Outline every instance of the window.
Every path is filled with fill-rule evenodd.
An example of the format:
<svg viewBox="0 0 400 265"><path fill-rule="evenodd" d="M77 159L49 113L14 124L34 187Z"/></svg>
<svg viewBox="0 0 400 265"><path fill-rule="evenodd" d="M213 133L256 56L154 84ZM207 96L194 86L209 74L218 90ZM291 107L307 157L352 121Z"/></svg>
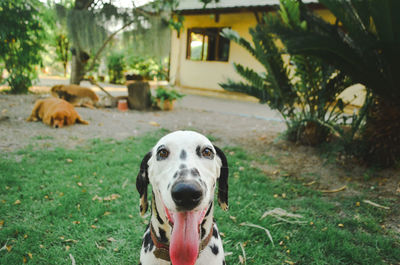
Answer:
<svg viewBox="0 0 400 265"><path fill-rule="evenodd" d="M230 41L220 35L223 28L193 28L188 30L187 55L187 59L197 61L228 61L229 55Z"/></svg>

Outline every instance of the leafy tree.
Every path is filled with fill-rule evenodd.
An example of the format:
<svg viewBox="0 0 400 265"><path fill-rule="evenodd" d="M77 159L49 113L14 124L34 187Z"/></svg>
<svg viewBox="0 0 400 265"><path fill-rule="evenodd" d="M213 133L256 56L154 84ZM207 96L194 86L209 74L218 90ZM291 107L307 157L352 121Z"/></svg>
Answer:
<svg viewBox="0 0 400 265"><path fill-rule="evenodd" d="M32 80L37 77L36 66L42 62L41 53L44 49L42 43L45 38L45 34L43 28L43 22L40 10L43 6L38 0L2 0L0 3L0 59L4 64L5 68L9 74L6 80L9 84L11 88L11 93L27 93L29 88L32 84Z"/></svg>
<svg viewBox="0 0 400 265"><path fill-rule="evenodd" d="M365 149L362 154L367 162L377 163L384 166L391 166L400 160L400 87L397 78L400 73L400 65L397 60L400 56L400 18L398 14L400 10L400 1L396 0L320 0L320 2L330 10L337 19L334 25L328 23L314 14L302 5L301 12L302 19L306 21L309 26L307 30L302 32L278 23L270 24L269 29L279 35L290 53L305 56L316 56L326 63L333 65L351 78L356 82L363 84L372 95L373 99L370 104L364 129L363 138Z"/></svg>
<svg viewBox="0 0 400 265"><path fill-rule="evenodd" d="M137 8L132 0L134 10L120 9L115 5L113 0L71 0L72 4L67 0L68 5L56 5L59 18L67 20L67 26L72 47L71 75L70 82L78 85L84 78L86 73L93 70L103 52L112 41L117 34L125 30L132 25L136 26L132 28L141 28L147 22L146 28L151 24L150 18L155 15L165 14L165 19L172 28L179 31L182 27L183 17L178 15L176 19L173 19L173 12L179 4L179 0L158 0L152 1L148 8ZM122 25L117 29L110 30L109 25L114 25L117 20ZM220 0L198 0L205 5L213 1L217 2Z"/></svg>
<svg viewBox="0 0 400 265"><path fill-rule="evenodd" d="M276 23L280 23L299 32L306 31L308 24L300 19L299 4L293 1L283 1L279 13L279 17L272 16L264 17L265 24L260 24L250 31L253 41L253 45L246 40L240 37L232 30L224 30L224 36L236 42L248 50L264 67L266 72L258 73L239 64L234 64L235 69L247 82L237 82L230 80L220 85L227 90L246 93L256 97L263 103L267 103L271 108L279 111L285 119L288 127L287 134L289 140L315 145L325 141L331 129L337 130L339 119L343 124L343 109L345 104L342 100L337 100L337 96L350 84L350 80L343 73L338 71L333 67L312 56L290 56L291 67L286 66L282 58L282 52L267 26L272 20Z"/></svg>

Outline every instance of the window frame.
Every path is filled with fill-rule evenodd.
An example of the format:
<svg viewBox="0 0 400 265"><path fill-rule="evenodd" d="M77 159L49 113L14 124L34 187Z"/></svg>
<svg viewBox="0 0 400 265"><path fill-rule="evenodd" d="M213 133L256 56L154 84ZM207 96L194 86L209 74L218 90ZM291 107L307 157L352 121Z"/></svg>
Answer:
<svg viewBox="0 0 400 265"><path fill-rule="evenodd" d="M224 59L219 58L220 56L219 52L220 48L220 39L223 38L220 34L223 28L230 28L228 27L192 27L194 28L189 28L187 32L186 54L186 59L191 61L208 62L229 62L230 48L230 41L231 40L227 39L229 43L228 50L228 54L226 60ZM205 45L204 41L207 35L207 30L211 30L209 29L217 29L218 31L216 39L215 44L214 50L215 58L214 60L207 60L207 58L204 59L204 51ZM191 51L192 33L199 34L203 36L201 52L201 56L200 60L195 60L191 59Z"/></svg>

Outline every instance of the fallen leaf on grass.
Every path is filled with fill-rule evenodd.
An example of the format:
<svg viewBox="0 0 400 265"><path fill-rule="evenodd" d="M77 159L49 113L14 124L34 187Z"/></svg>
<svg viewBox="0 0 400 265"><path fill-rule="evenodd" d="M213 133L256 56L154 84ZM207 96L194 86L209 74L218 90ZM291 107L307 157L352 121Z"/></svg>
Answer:
<svg viewBox="0 0 400 265"><path fill-rule="evenodd" d="M102 215L105 216L110 215L112 213L107 211Z"/></svg>
<svg viewBox="0 0 400 265"><path fill-rule="evenodd" d="M243 226L247 226L261 229L265 231L273 246L274 246L274 242L272 238L271 234L269 230L261 226L255 224L247 223L242 223L239 225Z"/></svg>
<svg viewBox="0 0 400 265"><path fill-rule="evenodd" d="M72 159L68 158L66 160L67 163L72 163L74 161Z"/></svg>
<svg viewBox="0 0 400 265"><path fill-rule="evenodd" d="M307 183L302 184L305 186L310 186L316 183L316 181L314 180Z"/></svg>
<svg viewBox="0 0 400 265"><path fill-rule="evenodd" d="M76 184L80 187L82 187L84 185L80 182L79 182Z"/></svg>
<svg viewBox="0 0 400 265"><path fill-rule="evenodd" d="M5 221L4 220L0 220L0 228L3 226Z"/></svg>
<svg viewBox="0 0 400 265"><path fill-rule="evenodd" d="M103 250L106 249L102 246L100 246L96 241L95 243L96 247L99 249Z"/></svg>
<svg viewBox="0 0 400 265"><path fill-rule="evenodd" d="M346 189L347 189L347 185L345 185L337 189L329 190L320 190L320 192L325 193L334 193L342 191Z"/></svg>
<svg viewBox="0 0 400 265"><path fill-rule="evenodd" d="M115 200L121 197L119 194L112 194L108 196L103 199L104 201L108 201Z"/></svg>
<svg viewBox="0 0 400 265"><path fill-rule="evenodd" d="M241 248L243 256L239 255L239 259L242 264L246 264L247 259L246 257L246 253L244 247L244 245L240 242L239 244ZM240 259L241 258L243 259Z"/></svg>
<svg viewBox="0 0 400 265"><path fill-rule="evenodd" d="M122 189L126 189L125 188L127 185L129 181L129 179L127 178L122 185Z"/></svg>
<svg viewBox="0 0 400 265"><path fill-rule="evenodd" d="M280 172L280 170L276 170L271 173L274 175L278 175Z"/></svg>
<svg viewBox="0 0 400 265"><path fill-rule="evenodd" d="M111 237L107 238L107 241L110 242L116 242L116 239L112 238L114 237Z"/></svg>
<svg viewBox="0 0 400 265"><path fill-rule="evenodd" d="M71 260L71 265L76 265L76 262L72 254L69 254L69 256Z"/></svg>
<svg viewBox="0 0 400 265"><path fill-rule="evenodd" d="M390 210L390 207L384 206L373 202L369 200L363 200L363 202L375 207L384 209L389 210Z"/></svg>
<svg viewBox="0 0 400 265"><path fill-rule="evenodd" d="M294 214L286 211L286 210L279 208L275 208L275 209L264 212L264 213L260 219L260 220L268 216L271 216L281 221L287 222L290 223L305 223L307 222L303 221L284 219L283 217L295 219L299 219L303 218L303 216L298 214Z"/></svg>
<svg viewBox="0 0 400 265"><path fill-rule="evenodd" d="M119 194L111 194L111 195L104 197L104 198L97 195L95 195L92 199L93 201L97 200L101 202L104 201L110 201L115 200L121 197Z"/></svg>
<svg viewBox="0 0 400 265"><path fill-rule="evenodd" d="M22 203L21 202L20 200L16 200L14 203L14 205L18 205Z"/></svg>
<svg viewBox="0 0 400 265"><path fill-rule="evenodd" d="M79 241L72 239L68 239L63 241L65 243L76 243Z"/></svg>
<svg viewBox="0 0 400 265"><path fill-rule="evenodd" d="M229 217L232 221L236 222L236 217L234 216L229 216Z"/></svg>

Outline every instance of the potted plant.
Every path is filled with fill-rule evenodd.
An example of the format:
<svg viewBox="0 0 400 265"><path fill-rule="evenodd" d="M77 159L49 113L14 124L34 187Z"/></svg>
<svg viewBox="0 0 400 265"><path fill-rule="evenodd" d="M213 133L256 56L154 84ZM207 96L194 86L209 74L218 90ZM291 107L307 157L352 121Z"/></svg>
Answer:
<svg viewBox="0 0 400 265"><path fill-rule="evenodd" d="M174 103L176 100L181 98L185 96L175 90L162 87L158 87L156 90L156 94L154 98L156 103L159 108L166 111L171 110L173 109Z"/></svg>

